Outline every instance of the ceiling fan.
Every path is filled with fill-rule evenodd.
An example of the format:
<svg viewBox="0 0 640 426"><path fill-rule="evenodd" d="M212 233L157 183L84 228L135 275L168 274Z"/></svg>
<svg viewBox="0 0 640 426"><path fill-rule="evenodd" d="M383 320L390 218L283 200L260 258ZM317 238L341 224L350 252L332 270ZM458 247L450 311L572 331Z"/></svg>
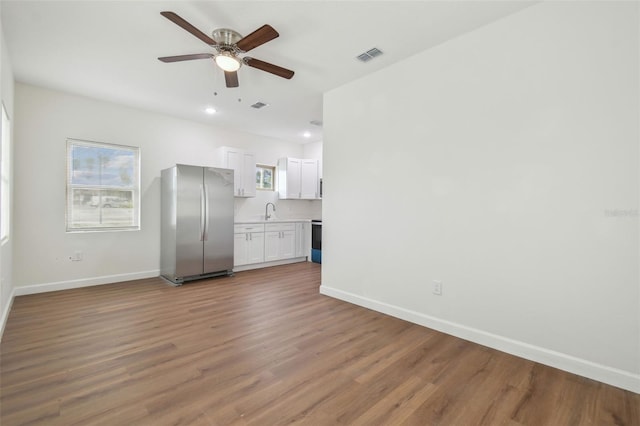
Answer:
<svg viewBox="0 0 640 426"><path fill-rule="evenodd" d="M187 31L216 50L216 53L205 53L163 57L157 58L161 61L167 63L199 59L214 59L215 63L224 71L226 87L239 87L237 71L243 64L275 75L287 79L291 79L295 73L291 70L250 57L240 57L239 55L247 52L261 45L278 37L279 33L269 25L264 25L248 35L244 37L234 30L223 28L214 30L211 38L173 12L165 11L160 14Z"/></svg>

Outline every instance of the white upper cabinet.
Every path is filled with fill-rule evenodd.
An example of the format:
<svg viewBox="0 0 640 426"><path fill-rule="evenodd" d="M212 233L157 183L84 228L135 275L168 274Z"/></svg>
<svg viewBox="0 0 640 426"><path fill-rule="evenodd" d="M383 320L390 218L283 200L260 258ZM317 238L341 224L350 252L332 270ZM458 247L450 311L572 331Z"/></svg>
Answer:
<svg viewBox="0 0 640 426"><path fill-rule="evenodd" d="M300 180L301 172L301 160L292 158L283 158L278 161L278 190L280 199L289 199L294 198L299 199L301 194Z"/></svg>
<svg viewBox="0 0 640 426"><path fill-rule="evenodd" d="M280 199L319 199L319 179L318 160L312 159L281 158L278 162L278 190Z"/></svg>
<svg viewBox="0 0 640 426"><path fill-rule="evenodd" d="M219 162L221 167L234 170L234 195L237 197L256 197L256 192L255 176L256 166L255 155L251 152L245 151L240 149L229 147L222 147L218 149Z"/></svg>
<svg viewBox="0 0 640 426"><path fill-rule="evenodd" d="M319 199L319 187L318 164L317 160L302 159L301 162L301 175L300 182L301 198L304 199Z"/></svg>

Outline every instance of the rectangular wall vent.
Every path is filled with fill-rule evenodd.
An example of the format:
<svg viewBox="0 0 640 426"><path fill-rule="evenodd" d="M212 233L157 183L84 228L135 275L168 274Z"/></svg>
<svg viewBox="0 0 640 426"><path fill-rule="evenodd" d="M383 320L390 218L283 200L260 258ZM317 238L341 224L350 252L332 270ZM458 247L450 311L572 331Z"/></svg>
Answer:
<svg viewBox="0 0 640 426"><path fill-rule="evenodd" d="M251 105L251 107L257 109L261 109L261 108L269 106L269 104L262 102L259 101Z"/></svg>
<svg viewBox="0 0 640 426"><path fill-rule="evenodd" d="M383 54L383 52L379 49L375 47L357 56L357 59L363 62L367 62L372 59Z"/></svg>

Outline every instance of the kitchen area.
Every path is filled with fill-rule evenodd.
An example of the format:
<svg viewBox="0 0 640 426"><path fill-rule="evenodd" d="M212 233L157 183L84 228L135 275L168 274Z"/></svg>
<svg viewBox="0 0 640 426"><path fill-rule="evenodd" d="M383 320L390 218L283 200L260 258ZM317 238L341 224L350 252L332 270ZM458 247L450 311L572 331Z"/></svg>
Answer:
<svg viewBox="0 0 640 426"><path fill-rule="evenodd" d="M197 279L233 274L235 272L306 261L321 263L321 215L322 179L320 142L317 158L280 157L275 164L262 164L256 160L256 154L248 150L226 146L216 148L216 166L175 165L162 171L161 258L161 276L176 286Z"/></svg>

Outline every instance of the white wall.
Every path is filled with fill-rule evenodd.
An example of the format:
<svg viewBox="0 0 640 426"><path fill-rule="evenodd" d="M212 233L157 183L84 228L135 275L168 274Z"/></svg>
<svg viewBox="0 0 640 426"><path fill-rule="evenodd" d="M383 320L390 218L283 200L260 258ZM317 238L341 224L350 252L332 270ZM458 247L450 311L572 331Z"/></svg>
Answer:
<svg viewBox="0 0 640 426"><path fill-rule="evenodd" d="M258 163L275 164L279 156L301 157L303 146L184 120L18 83L15 96L15 215L14 280L18 294L158 275L160 253L160 171L176 163L207 165L217 165L216 148L226 145L255 151ZM65 233L66 138L73 138L141 147L141 230L127 232ZM275 200L276 192L262 193L255 199L236 201L236 214L252 216L264 211L265 202ZM320 211L320 206L311 207L308 202L287 201L278 210L281 217L309 217L314 208ZM84 253L82 262L71 262L68 257L78 250Z"/></svg>
<svg viewBox="0 0 640 426"><path fill-rule="evenodd" d="M324 104L323 293L364 305L528 358L640 392L639 167L639 88L638 2L544 2L325 94ZM432 279L443 281L443 296L432 295Z"/></svg>
<svg viewBox="0 0 640 426"><path fill-rule="evenodd" d="M0 243L0 336L4 328L12 300L13 288L12 266L13 242L13 234L10 222L9 238ZM14 108L14 82L12 69L5 42L0 19L0 102L3 104L12 123ZM0 123L0 135L2 130Z"/></svg>

